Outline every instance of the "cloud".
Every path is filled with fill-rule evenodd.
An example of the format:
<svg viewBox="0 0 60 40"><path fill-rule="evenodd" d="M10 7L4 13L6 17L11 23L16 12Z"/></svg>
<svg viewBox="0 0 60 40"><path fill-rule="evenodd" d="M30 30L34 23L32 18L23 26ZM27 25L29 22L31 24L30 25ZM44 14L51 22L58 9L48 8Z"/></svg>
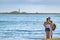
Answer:
<svg viewBox="0 0 60 40"><path fill-rule="evenodd" d="M17 1L22 2L60 2L60 0L0 0L0 2L19 2Z"/></svg>
<svg viewBox="0 0 60 40"><path fill-rule="evenodd" d="M7 11L5 10L9 11L18 10L16 9L21 8L21 11L32 12L37 12L35 11L40 12L60 12L59 9L60 11L60 0L0 0L0 6L1 4L0 8L0 12L1 10L4 11L2 10ZM27 6L26 7L26 5L27 5ZM30 5L30 6L29 7L29 5ZM43 5L43 6L42 7L42 5Z"/></svg>
<svg viewBox="0 0 60 40"><path fill-rule="evenodd" d="M58 5L56 4L60 5L60 0L0 0L0 4L27 4L38 5Z"/></svg>
<svg viewBox="0 0 60 40"><path fill-rule="evenodd" d="M48 0L46 1L53 2L59 2L60 0Z"/></svg>
<svg viewBox="0 0 60 40"><path fill-rule="evenodd" d="M45 0L26 0L24 1L33 2L41 2Z"/></svg>

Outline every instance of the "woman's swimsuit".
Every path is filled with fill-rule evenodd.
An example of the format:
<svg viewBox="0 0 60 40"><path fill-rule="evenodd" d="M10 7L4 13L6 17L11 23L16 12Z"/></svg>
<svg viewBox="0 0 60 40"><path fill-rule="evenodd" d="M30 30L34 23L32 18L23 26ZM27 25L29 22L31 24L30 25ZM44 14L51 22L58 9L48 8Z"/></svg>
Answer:
<svg viewBox="0 0 60 40"><path fill-rule="evenodd" d="M46 26L45 24L45 31L50 31L50 32L52 36L52 29L50 25L51 24L47 24Z"/></svg>
<svg viewBox="0 0 60 40"><path fill-rule="evenodd" d="M50 31L51 29L50 24L46 24L48 25L45 25L45 31Z"/></svg>

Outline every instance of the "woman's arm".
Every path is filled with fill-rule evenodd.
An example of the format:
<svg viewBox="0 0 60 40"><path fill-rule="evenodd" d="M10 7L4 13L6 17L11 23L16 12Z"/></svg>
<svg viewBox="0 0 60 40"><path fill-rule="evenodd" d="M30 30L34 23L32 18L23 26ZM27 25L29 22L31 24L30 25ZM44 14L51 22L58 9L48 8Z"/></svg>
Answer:
<svg viewBox="0 0 60 40"><path fill-rule="evenodd" d="M45 28L46 22L44 22L43 26L44 25Z"/></svg>

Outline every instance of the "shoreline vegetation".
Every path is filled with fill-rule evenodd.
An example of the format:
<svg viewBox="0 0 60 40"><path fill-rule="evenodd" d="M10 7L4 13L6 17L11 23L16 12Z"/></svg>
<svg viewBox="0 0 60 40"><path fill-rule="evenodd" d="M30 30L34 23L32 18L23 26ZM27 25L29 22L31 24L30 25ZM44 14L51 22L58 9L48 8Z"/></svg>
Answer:
<svg viewBox="0 0 60 40"><path fill-rule="evenodd" d="M0 14L60 14L60 13L41 13L35 12L37 13L33 13L21 12L17 11L13 11L11 12L0 12Z"/></svg>

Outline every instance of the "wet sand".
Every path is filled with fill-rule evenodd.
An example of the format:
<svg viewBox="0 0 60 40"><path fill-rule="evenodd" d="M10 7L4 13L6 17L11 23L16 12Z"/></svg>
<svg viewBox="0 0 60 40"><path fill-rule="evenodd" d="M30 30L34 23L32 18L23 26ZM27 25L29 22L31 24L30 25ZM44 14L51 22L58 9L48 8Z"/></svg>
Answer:
<svg viewBox="0 0 60 40"><path fill-rule="evenodd" d="M60 40L60 38L54 38L52 39L47 39L48 40ZM46 40L46 39L42 39L42 40Z"/></svg>

